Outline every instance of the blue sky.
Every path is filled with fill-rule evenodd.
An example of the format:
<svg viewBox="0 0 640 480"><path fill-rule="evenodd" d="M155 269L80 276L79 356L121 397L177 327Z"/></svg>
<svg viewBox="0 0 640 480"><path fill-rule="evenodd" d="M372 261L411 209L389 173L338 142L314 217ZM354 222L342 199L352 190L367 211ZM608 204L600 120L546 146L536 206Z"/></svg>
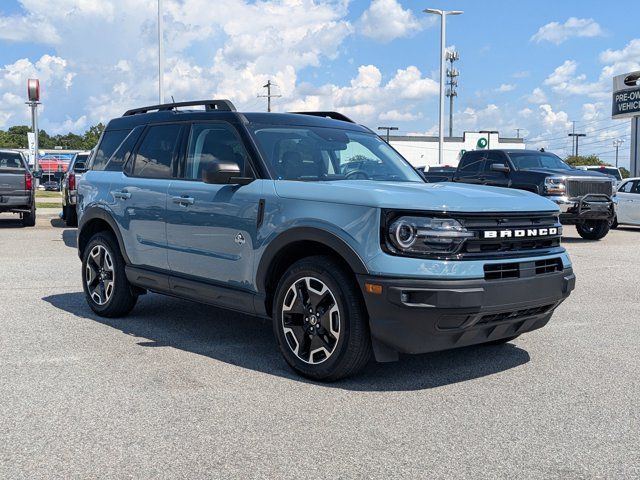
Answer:
<svg viewBox="0 0 640 480"><path fill-rule="evenodd" d="M624 138L620 164L628 164L629 121L610 121L611 75L640 68L639 1L621 0L611 9L602 1L510 1L318 0L165 0L166 90L178 100L225 96L247 111L264 109L265 101L257 97L267 79L274 80L282 97L274 100L275 110L336 109L373 128L391 124L399 127L402 133L436 133L437 124L439 25L434 17L421 13L427 7L465 10L464 15L448 19L447 44L459 50L460 86L454 112L454 135L466 130L497 129L504 136L513 136L519 127L531 146L545 146L563 155L571 151L566 135L575 120L577 130L587 133L581 152L600 154L604 160L613 161L612 139ZM28 112L24 104L25 79L33 75L42 79L44 96L41 126L51 132L81 131L97 121L105 121L131 107L157 102L155 0L2 0L0 14L0 128L28 122Z"/></svg>

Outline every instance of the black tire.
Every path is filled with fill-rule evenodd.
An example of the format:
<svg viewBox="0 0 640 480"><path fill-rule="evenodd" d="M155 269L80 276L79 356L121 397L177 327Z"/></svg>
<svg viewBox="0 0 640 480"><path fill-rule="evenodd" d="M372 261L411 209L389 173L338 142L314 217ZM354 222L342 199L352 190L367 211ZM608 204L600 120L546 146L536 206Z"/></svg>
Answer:
<svg viewBox="0 0 640 480"><path fill-rule="evenodd" d="M584 222L586 223L576 225L576 228L580 236L585 239L592 240L599 240L603 238L608 234L610 227L609 220L588 220Z"/></svg>
<svg viewBox="0 0 640 480"><path fill-rule="evenodd" d="M520 336L521 335L517 335L509 337L508 337L501 339L495 340L488 342L485 343L485 345L502 345L510 342L514 340Z"/></svg>
<svg viewBox="0 0 640 480"><path fill-rule="evenodd" d="M34 206L33 204L29 213L23 213L22 216L22 223L24 227L34 227L36 223L36 210L35 203Z"/></svg>
<svg viewBox="0 0 640 480"><path fill-rule="evenodd" d="M613 220L611 224L610 229L617 229L619 225L617 218L617 215Z"/></svg>
<svg viewBox="0 0 640 480"><path fill-rule="evenodd" d="M298 373L313 380L333 381L353 375L364 368L371 356L372 348L367 316L359 288L353 276L329 256L313 256L298 261L285 272L278 285L273 309L273 322L274 332L281 352L288 364Z"/></svg>
<svg viewBox="0 0 640 480"><path fill-rule="evenodd" d="M92 310L97 314L104 317L119 317L128 314L136 304L138 297L126 278L125 269L125 263L116 239L111 232L98 232L90 240L82 254L82 282L86 300ZM108 253L110 261L102 256L102 267L99 254L102 249ZM98 257L94 257L94 253L98 253ZM111 288L107 287L110 281Z"/></svg>
<svg viewBox="0 0 640 480"><path fill-rule="evenodd" d="M65 205L63 208L63 215L65 222L68 227L77 227L77 214L76 209L74 205Z"/></svg>

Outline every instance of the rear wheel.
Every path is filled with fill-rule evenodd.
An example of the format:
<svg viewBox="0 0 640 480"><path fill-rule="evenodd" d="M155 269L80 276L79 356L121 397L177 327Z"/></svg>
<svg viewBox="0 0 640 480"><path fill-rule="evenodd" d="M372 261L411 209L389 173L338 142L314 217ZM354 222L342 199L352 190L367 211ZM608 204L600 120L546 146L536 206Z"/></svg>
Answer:
<svg viewBox="0 0 640 480"><path fill-rule="evenodd" d="M278 285L273 314L274 331L282 354L289 365L300 374L315 380L332 381L355 374L365 366L371 355L371 343L367 317L357 284L351 275L339 264L330 257L316 256L297 261L284 275Z"/></svg>
<svg viewBox="0 0 640 480"><path fill-rule="evenodd" d="M35 226L36 220L36 209L35 204L31 206L30 212L24 213L22 215L22 222L24 227L31 227Z"/></svg>
<svg viewBox="0 0 640 480"><path fill-rule="evenodd" d="M63 208L63 216L65 220L66 225L70 227L77 227L77 213L74 205L65 205Z"/></svg>
<svg viewBox="0 0 640 480"><path fill-rule="evenodd" d="M137 300L137 296L126 278L125 269L125 263L116 240L112 234L107 232L99 232L92 237L83 253L82 270L82 278L86 301L94 312L101 316L108 317L115 317L124 316L132 310Z"/></svg>
<svg viewBox="0 0 640 480"><path fill-rule="evenodd" d="M599 240L605 237L609 231L610 225L608 220L588 220L584 222L586 223L576 225L576 228L580 236L585 239L592 240Z"/></svg>

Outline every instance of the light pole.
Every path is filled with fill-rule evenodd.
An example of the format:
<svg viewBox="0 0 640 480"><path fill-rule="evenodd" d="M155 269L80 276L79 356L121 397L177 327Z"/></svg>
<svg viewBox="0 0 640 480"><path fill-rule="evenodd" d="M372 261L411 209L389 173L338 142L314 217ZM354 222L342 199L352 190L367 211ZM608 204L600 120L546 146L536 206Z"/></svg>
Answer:
<svg viewBox="0 0 640 480"><path fill-rule="evenodd" d="M164 103L164 57L163 34L163 0L158 0L158 71L159 93L159 103L162 104Z"/></svg>
<svg viewBox="0 0 640 480"><path fill-rule="evenodd" d="M394 131L398 130L398 127L388 127L380 126L379 125L378 130L386 130L386 141L389 145L389 135L390 131Z"/></svg>
<svg viewBox="0 0 640 480"><path fill-rule="evenodd" d="M448 11L436 9L424 9L425 13L440 15L441 19L441 37L440 60L440 87L439 110L439 164L443 164L444 136L444 100L445 94L444 90L445 76L445 60L446 38L446 19L447 15L459 15L463 13L462 11Z"/></svg>
<svg viewBox="0 0 640 480"><path fill-rule="evenodd" d="M617 169L618 167L618 159L619 147L624 143L624 139L620 138L621 139L615 139L613 142L614 147L615 145L615 165Z"/></svg>

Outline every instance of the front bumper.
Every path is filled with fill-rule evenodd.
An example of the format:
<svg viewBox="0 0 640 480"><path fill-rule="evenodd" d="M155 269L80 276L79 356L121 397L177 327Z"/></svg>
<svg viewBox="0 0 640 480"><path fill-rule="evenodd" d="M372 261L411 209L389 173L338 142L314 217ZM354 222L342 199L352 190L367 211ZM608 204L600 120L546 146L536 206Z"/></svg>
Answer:
<svg viewBox="0 0 640 480"><path fill-rule="evenodd" d="M362 276L358 277L368 311L371 331L376 357L380 360L392 360L395 352L412 354L443 350L488 342L521 334L544 326L550 319L556 307L568 296L575 286L575 277L570 267L553 273L535 275L535 270L524 268L522 277L502 280L423 280ZM382 293L377 295L366 291L365 283L382 285Z"/></svg>
<svg viewBox="0 0 640 480"><path fill-rule="evenodd" d="M558 205L561 212L559 217L562 224L574 224L581 223L587 220L613 220L615 213L615 206L616 200L606 195L600 194L590 194L582 197L570 198L563 196L551 196L547 197Z"/></svg>

